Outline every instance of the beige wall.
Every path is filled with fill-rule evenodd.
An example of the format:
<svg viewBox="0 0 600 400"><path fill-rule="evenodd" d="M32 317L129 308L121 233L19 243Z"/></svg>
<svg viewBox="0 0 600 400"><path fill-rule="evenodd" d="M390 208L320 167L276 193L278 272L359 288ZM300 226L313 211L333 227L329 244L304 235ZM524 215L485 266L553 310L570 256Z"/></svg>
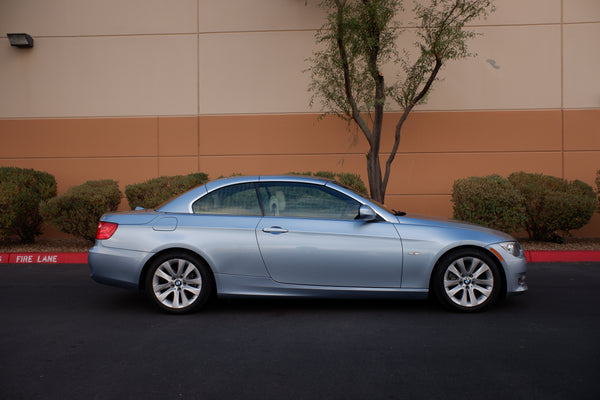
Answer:
<svg viewBox="0 0 600 400"><path fill-rule="evenodd" d="M317 0L257 0L253 1L169 0L1 0L0 11L0 164L36 168L56 174L61 192L88 179L111 178L119 180L122 186L157 176L203 171L214 177L234 173L281 173L290 171L327 170L356 172L365 177L366 142L358 133L348 134L343 123L331 118L317 123L318 109L309 108L308 75L303 71L314 48L314 32L323 22L323 12L315 6ZM592 183L600 166L600 81L597 77L600 49L600 0L496 0L497 11L484 21L475 22L473 29L481 35L470 44L477 57L447 64L428 104L420 106L408 121L389 186L387 203L409 211L445 216L451 216L450 191L455 178L496 173L505 175L518 170L543 173ZM4 35L8 32L27 32L36 39L33 50L10 47ZM398 42L409 49L415 37L409 12L398 19L408 28ZM580 233L600 236L599 216ZM384 138L384 151L390 151L390 137Z"/></svg>

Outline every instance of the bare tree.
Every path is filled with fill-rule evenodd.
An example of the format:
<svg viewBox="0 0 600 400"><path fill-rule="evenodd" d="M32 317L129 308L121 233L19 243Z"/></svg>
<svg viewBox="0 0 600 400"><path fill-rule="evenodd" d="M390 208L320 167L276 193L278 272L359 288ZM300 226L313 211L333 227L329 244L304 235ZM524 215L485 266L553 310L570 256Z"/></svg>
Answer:
<svg viewBox="0 0 600 400"><path fill-rule="evenodd" d="M316 34L316 40L322 50L315 51L310 61L311 82L309 88L312 93L311 104L317 101L322 104L325 114L331 113L339 116L350 124L355 123L368 141L367 167L370 192L373 199L383 203L393 161L398 151L403 124L416 105L424 102L445 62L470 56L465 43L477 34L464 29L465 25L476 18L485 17L493 10L492 0L428 0L425 4L415 2L414 12L417 19L418 56L412 61L407 50L397 51L397 39L401 31L395 17L403 8L400 0L324 0L321 5L328 13L326 22ZM381 136L384 112L392 101L402 108L395 129L394 143L383 172L380 157ZM392 83L387 83L381 69L384 65L394 65L397 73Z"/></svg>

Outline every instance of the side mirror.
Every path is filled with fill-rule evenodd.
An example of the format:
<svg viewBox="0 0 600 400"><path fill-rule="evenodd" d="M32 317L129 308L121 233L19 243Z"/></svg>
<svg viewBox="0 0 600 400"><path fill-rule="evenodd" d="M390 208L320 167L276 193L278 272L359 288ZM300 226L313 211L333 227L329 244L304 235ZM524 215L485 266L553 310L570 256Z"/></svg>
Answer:
<svg viewBox="0 0 600 400"><path fill-rule="evenodd" d="M377 215L375 211L370 207L366 205L361 205L359 209L358 219L367 222L369 222L377 220Z"/></svg>

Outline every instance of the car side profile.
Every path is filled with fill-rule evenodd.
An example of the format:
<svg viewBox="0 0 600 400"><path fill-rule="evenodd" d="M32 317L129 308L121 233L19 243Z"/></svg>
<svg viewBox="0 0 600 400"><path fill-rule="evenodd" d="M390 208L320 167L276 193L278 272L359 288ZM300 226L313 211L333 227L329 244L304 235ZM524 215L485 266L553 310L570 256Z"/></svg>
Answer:
<svg viewBox="0 0 600 400"><path fill-rule="evenodd" d="M295 176L248 176L217 180L191 190L156 209L103 214L99 223L96 241L88 256L92 278L97 282L146 292L153 303L168 312L181 313L199 309L210 297L261 296L351 298L426 298L431 294L449 309L465 312L485 310L504 296L526 292L526 260L518 241L505 233L466 223L397 213L335 182L319 178Z"/></svg>

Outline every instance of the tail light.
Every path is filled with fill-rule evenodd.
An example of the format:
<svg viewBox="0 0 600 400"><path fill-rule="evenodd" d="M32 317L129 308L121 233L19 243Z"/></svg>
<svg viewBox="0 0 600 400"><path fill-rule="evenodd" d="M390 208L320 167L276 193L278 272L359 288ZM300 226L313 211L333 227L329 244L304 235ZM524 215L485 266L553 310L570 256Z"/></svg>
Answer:
<svg viewBox="0 0 600 400"><path fill-rule="evenodd" d="M96 239L99 240L105 240L111 238L114 233L117 229L119 224L110 222L100 221L97 228Z"/></svg>

